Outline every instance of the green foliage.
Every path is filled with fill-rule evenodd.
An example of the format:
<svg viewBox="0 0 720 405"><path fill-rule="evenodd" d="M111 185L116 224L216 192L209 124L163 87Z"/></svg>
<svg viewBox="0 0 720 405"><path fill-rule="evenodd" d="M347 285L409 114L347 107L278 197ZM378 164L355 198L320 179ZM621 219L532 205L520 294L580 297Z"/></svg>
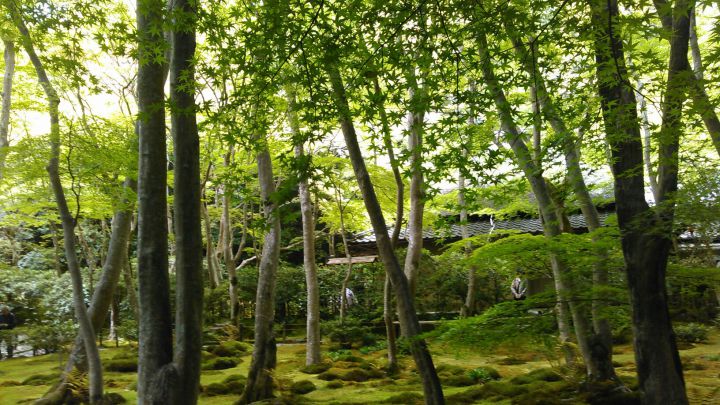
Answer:
<svg viewBox="0 0 720 405"><path fill-rule="evenodd" d="M354 318L346 317L343 322L336 320L324 322L321 326L322 333L330 339L330 341L338 343L345 348L349 348L355 345L359 347L367 345L373 345L377 340L377 336L373 334L371 328L362 324L361 320Z"/></svg>
<svg viewBox="0 0 720 405"><path fill-rule="evenodd" d="M689 343L702 343L707 341L709 336L710 328L702 324L696 323L688 323L684 324L677 324L672 326L678 341Z"/></svg>
<svg viewBox="0 0 720 405"><path fill-rule="evenodd" d="M493 380L497 380L501 378L500 373L493 368L489 367L480 367L473 369L468 372L469 377L473 379L476 382L481 383L485 383Z"/></svg>

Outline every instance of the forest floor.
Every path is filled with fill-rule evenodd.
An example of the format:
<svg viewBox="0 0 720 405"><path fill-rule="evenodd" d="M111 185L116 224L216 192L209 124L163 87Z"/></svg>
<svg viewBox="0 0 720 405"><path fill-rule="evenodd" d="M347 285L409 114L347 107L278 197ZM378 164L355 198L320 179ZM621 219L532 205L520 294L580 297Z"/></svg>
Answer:
<svg viewBox="0 0 720 405"><path fill-rule="evenodd" d="M497 350L490 354L450 349L436 345L431 345L434 360L439 371L448 403L562 404L585 403L589 401L578 379L551 360L541 351L511 349ZM320 374L307 374L300 371L304 363L304 345L300 344L278 345L277 386L286 403L314 403L357 404L390 403L408 404L421 403L422 385L412 366L412 357L404 356L401 360L401 372L391 378L380 372L384 360L385 350L362 355L359 351L329 353L335 362L326 357L326 364L332 367ZM62 361L66 360L67 355L53 354L0 361L0 405L32 402L43 395L58 378ZM706 343L693 345L681 352L689 396L692 404L720 404L720 387L717 383L720 372L720 331L714 330ZM238 398L238 394L216 395L233 387L226 382L232 375L241 380L247 374L250 358L247 352L235 360L240 362L237 366L221 370L203 370L201 382L204 391L201 395L200 404L232 404ZM130 403L135 403L135 372L104 371L106 391L119 394ZM618 373L627 386L633 387L635 370L632 349L628 344L615 346L614 362ZM103 348L101 352L104 362L133 357L132 348L128 346ZM594 398L593 403L633 403L632 398L613 397ZM471 371L486 366L497 371L502 377L495 381L477 381L488 379L487 372ZM305 395L299 381L311 381L315 389Z"/></svg>

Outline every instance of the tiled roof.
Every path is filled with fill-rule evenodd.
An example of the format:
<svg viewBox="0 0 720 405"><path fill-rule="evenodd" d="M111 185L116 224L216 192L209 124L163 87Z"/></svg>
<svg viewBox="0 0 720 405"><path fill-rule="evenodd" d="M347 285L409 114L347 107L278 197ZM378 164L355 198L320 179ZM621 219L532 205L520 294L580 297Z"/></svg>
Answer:
<svg viewBox="0 0 720 405"><path fill-rule="evenodd" d="M515 230L530 233L542 233L543 229L542 224L539 218L532 218L528 219L520 219L498 220L494 221L494 230ZM428 228L423 231L423 239L457 238L461 238L461 226L457 224L453 224L448 227L440 229L432 229ZM468 222L467 227L469 236L473 236L481 234L487 234L493 226L489 220L482 220L484 221ZM351 240L356 243L362 243L375 242L375 235L370 229L354 235ZM570 225L575 229L587 228L585 220L582 214L574 214L569 216ZM601 225L604 225L606 220L611 213L604 212L599 214ZM407 227L400 231L400 239L405 241L407 233ZM392 226L387 232L392 233Z"/></svg>

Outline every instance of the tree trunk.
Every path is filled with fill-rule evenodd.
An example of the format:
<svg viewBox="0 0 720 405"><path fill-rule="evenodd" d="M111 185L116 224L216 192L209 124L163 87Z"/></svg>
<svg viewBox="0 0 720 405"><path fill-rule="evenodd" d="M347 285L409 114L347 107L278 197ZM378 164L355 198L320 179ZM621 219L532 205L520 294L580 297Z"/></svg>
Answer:
<svg viewBox="0 0 720 405"><path fill-rule="evenodd" d="M689 2L690 16L688 22L688 39L690 43L691 52L693 60L693 68L691 69L690 64L687 58L687 54L678 57L683 60L677 62L683 64L683 70L694 74L689 78L684 79L685 85L690 91L695 111L699 114L703 121L714 145L720 156L720 120L717 115L713 104L710 100L706 90L703 75L703 69L701 55L695 28L694 2ZM672 9L666 0L654 0L655 7L664 29L666 33L671 34L671 43L677 33L677 29L674 25L674 18Z"/></svg>
<svg viewBox="0 0 720 405"><path fill-rule="evenodd" d="M300 180L298 184L303 231L303 256L307 293L306 336L306 366L321 363L320 344L320 298L315 255L315 232L314 211L309 188L308 179L310 174L308 166L307 172L300 173ZM298 138L300 134L300 124L297 114L297 108L294 88L288 86L287 90L288 110L288 120L294 138ZM302 139L297 139L294 149L296 159L303 162L305 158Z"/></svg>
<svg viewBox="0 0 720 405"><path fill-rule="evenodd" d="M444 404L444 398L441 385L430 354L424 340L417 337L421 331L408 281L404 274L394 253L382 212L369 175L363 159L357 138L340 72L337 66L338 56L331 50L327 50L325 68L330 79L335 106L338 110L338 118L346 143L355 174L376 238L376 242L381 259L394 287L397 299L401 327L408 338L417 370L422 378L426 404Z"/></svg>
<svg viewBox="0 0 720 405"><path fill-rule="evenodd" d="M11 102L13 78L15 69L15 46L13 42L9 40L3 40L4 46L4 61L5 65L3 78L2 97L2 105L0 115L0 181L2 181L4 174L5 162L9 145L9 126L11 107Z"/></svg>
<svg viewBox="0 0 720 405"><path fill-rule="evenodd" d="M345 276L342 281L340 293L340 310L339 315L341 324L344 322L345 312L348 306L347 299L347 290L353 267L352 262L352 255L349 249L349 244L348 244L346 231L344 223L344 208L340 199L340 194L338 189L336 188L335 192L336 200L340 214L340 223L341 227L340 231L346 258L348 262Z"/></svg>
<svg viewBox="0 0 720 405"><path fill-rule="evenodd" d="M458 205L460 208L460 225L461 239L465 240L469 238L469 234L467 225L468 219L467 205L465 197L466 185L466 179L463 170L460 168L458 178ZM468 273L468 286L465 301L460 312L460 317L463 318L474 315L476 288L476 282L475 267L469 264ZM466 257L470 255L471 251L470 242L465 244L464 253ZM463 144L462 149L462 154L463 160L467 159L468 155L467 147ZM471 127L475 125L475 118L472 116L468 118L468 126ZM474 85L472 85L470 91L474 91Z"/></svg>
<svg viewBox="0 0 720 405"><path fill-rule="evenodd" d="M203 216L203 220L206 236L206 260L208 269L209 283L211 289L217 288L220 283L219 270L219 265L216 258L214 247L214 242L212 236L211 220L208 211L207 204L203 203L201 208Z"/></svg>
<svg viewBox="0 0 720 405"><path fill-rule="evenodd" d="M248 374L247 384L241 398L240 402L246 404L272 397L273 384L272 373L276 364L276 347L272 329L274 318L275 292L276 275L279 261L280 243L280 220L277 204L271 199L275 189L271 159L266 138L257 138L261 145L257 157L258 173L265 220L268 225L265 235L261 258L255 308L255 341L252 359Z"/></svg>
<svg viewBox="0 0 720 405"><path fill-rule="evenodd" d="M53 246L54 260L54 265L57 277L59 277L63 274L65 270L62 266L60 260L61 252L60 241L58 237L58 231L57 226L54 221L50 220L49 223L49 227L51 231L51 238Z"/></svg>
<svg viewBox="0 0 720 405"><path fill-rule="evenodd" d="M540 168L536 167L529 150L515 124L510 105L499 85L492 66L485 33L478 32L478 42L482 64L481 68L485 82L492 94L506 140L510 145L518 164L526 176L537 199L543 221L544 234L549 239L556 237L561 233L560 222L553 203L548 185L542 175ZM555 254L551 252L550 257L556 291L561 302L567 302L575 329L579 347L586 364L588 376L592 379L601 373L592 360L590 338L592 330L583 304L573 299L572 294L574 290L573 280L567 271L567 265Z"/></svg>
<svg viewBox="0 0 720 405"><path fill-rule="evenodd" d="M202 343L203 293L202 239L201 220L200 153L195 101L196 85L195 80L194 57L196 47L195 28L199 0L173 0L171 14L177 18L173 21L170 78L171 129L174 146L174 198L176 262L176 290L175 347L174 363L179 379L174 393L175 403L191 405L197 403L200 383L200 370ZM231 252L225 256L232 258Z"/></svg>
<svg viewBox="0 0 720 405"><path fill-rule="evenodd" d="M509 19L505 19L504 23L520 60L526 71L532 79L536 90L536 103L540 108L556 134L563 136L562 143L567 172L567 178L577 200L587 224L588 230L592 232L600 227L599 215L593 203L583 176L580 164L580 159L575 136L567 127L554 100L548 92L543 78L537 68L532 55L527 50L517 34L517 31ZM588 336L589 353L590 357L585 359L588 364L589 378L597 380L618 380L612 365L612 337L609 324L603 313L604 306L602 300L596 296L592 303L592 309L594 333ZM604 265L607 253L600 252L592 274L594 288L601 288L608 285L608 278L607 269ZM572 232L567 216L563 215L563 224L569 229L564 232ZM561 204L554 204L559 208Z"/></svg>
<svg viewBox="0 0 720 405"><path fill-rule="evenodd" d="M410 107L407 115L409 132L408 141L408 148L410 155L411 177L409 195L410 193L410 207L407 236L408 245L404 267L404 271L409 283L410 291L414 297L419 271L423 245L423 218L425 202L425 190L422 163L422 144L425 108L420 105L423 98L421 94L424 90L420 89L417 84L414 73L410 73L412 78L409 90Z"/></svg>
<svg viewBox="0 0 720 405"><path fill-rule="evenodd" d="M385 108L385 97L381 89L377 71L373 74L374 99L381 123L383 138L383 143L387 152L390 165L396 185L396 212L391 239L393 250L398 246L400 232L402 227L404 212L404 183L399 168L399 164L395 155L391 135L392 135L389 122ZM384 283L383 304L383 315L386 328L386 334L388 350L388 369L391 374L398 371L396 338L394 322L394 309L388 306L392 304L392 290L389 276L386 274Z"/></svg>
<svg viewBox="0 0 720 405"><path fill-rule="evenodd" d="M36 53L30 34L23 20L19 10L13 5L8 8L12 19L21 36L22 44L35 69L39 83L43 89L48 100L48 109L50 121L50 137L51 151L47 168L50 182L56 201L63 230L63 236L66 258L72 282L74 310L85 346L86 354L88 359L89 391L90 402L95 403L101 400L103 393L102 369L94 332L85 304L81 273L75 248L75 237L74 233L75 221L69 210L62 185L59 170L59 164L61 141L59 117L59 107L60 99L48 77L43 64Z"/></svg>
<svg viewBox="0 0 720 405"><path fill-rule="evenodd" d="M125 267L127 262L127 247L130 237L134 203L123 197L120 202L124 209L116 211L113 217L111 234L108 246L108 251L99 280L93 293L88 310L88 315L94 331L100 329L104 323L109 309L113 301L114 294L122 271ZM66 363L65 372L59 384L45 394L39 404L56 404L63 403L68 389L66 377L68 372L74 369L88 371L88 360L82 334L78 334L75 339L74 345ZM124 189L134 188L134 180L127 179L123 185ZM129 287L127 291L134 293L134 288Z"/></svg>
<svg viewBox="0 0 720 405"><path fill-rule="evenodd" d="M660 214L652 211L645 200L642 169L643 160L640 130L637 120L636 101L632 90L626 83L627 73L622 41L616 33L618 25L618 3L614 0L609 1L591 0L597 81L607 136L612 152L612 166L615 183L616 206L632 306L635 354L640 388L644 394L643 402L649 404L663 403L688 404L682 369L668 310L665 277L672 225L673 202L661 201L676 190L677 182L677 155L681 118L681 106L686 94L680 86L683 69L687 68L687 50L689 23L687 3L681 0L677 2L671 25L675 34L671 41L671 45L668 81L662 106L663 122L661 148L662 152L659 160Z"/></svg>
<svg viewBox="0 0 720 405"><path fill-rule="evenodd" d="M167 172L166 139L164 101L164 83L167 64L154 58L158 49L164 49L166 44L162 29L165 8L162 0L142 0L139 5L137 15L137 25L139 44L138 54L139 62L137 82L139 118L138 224L137 255L140 317L139 322L139 346L137 396L139 404L146 405L165 400L164 393L154 390L165 373L160 370L172 362L173 355L168 270Z"/></svg>

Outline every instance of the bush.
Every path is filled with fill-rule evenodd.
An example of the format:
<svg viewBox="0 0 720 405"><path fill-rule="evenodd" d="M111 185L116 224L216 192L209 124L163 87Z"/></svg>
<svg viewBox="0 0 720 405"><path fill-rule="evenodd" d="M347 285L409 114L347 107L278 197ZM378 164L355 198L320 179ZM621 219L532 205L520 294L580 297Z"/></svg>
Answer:
<svg viewBox="0 0 720 405"><path fill-rule="evenodd" d="M202 364L202 370L220 370L232 368L236 366L239 362L239 360L227 357L219 357L210 360Z"/></svg>
<svg viewBox="0 0 720 405"><path fill-rule="evenodd" d="M299 370L303 373L308 374L317 374L322 373L330 369L331 365L328 363L319 363L318 364L306 365Z"/></svg>
<svg viewBox="0 0 720 405"><path fill-rule="evenodd" d="M137 371L138 365L137 358L112 358L114 359L107 360L103 363L106 371L123 372L133 372Z"/></svg>
<svg viewBox="0 0 720 405"><path fill-rule="evenodd" d="M322 324L322 333L330 339L330 341L338 343L345 348L350 348L354 345L360 347L373 345L377 342L378 336L372 333L371 327L362 325L360 320L354 318L346 317L342 324L339 320L329 321Z"/></svg>
<svg viewBox="0 0 720 405"><path fill-rule="evenodd" d="M485 383L493 380L497 380L501 378L499 372L493 368L489 367L479 367L470 371L467 375L471 378L476 382Z"/></svg>
<svg viewBox="0 0 720 405"><path fill-rule="evenodd" d="M314 383L308 380L302 380L293 383L290 388L291 392L295 394L304 395L317 389Z"/></svg>
<svg viewBox="0 0 720 405"><path fill-rule="evenodd" d="M673 328L678 341L682 342L691 343L696 343L705 342L708 340L709 328L703 324L695 323L688 323L686 324L682 324L674 325Z"/></svg>

